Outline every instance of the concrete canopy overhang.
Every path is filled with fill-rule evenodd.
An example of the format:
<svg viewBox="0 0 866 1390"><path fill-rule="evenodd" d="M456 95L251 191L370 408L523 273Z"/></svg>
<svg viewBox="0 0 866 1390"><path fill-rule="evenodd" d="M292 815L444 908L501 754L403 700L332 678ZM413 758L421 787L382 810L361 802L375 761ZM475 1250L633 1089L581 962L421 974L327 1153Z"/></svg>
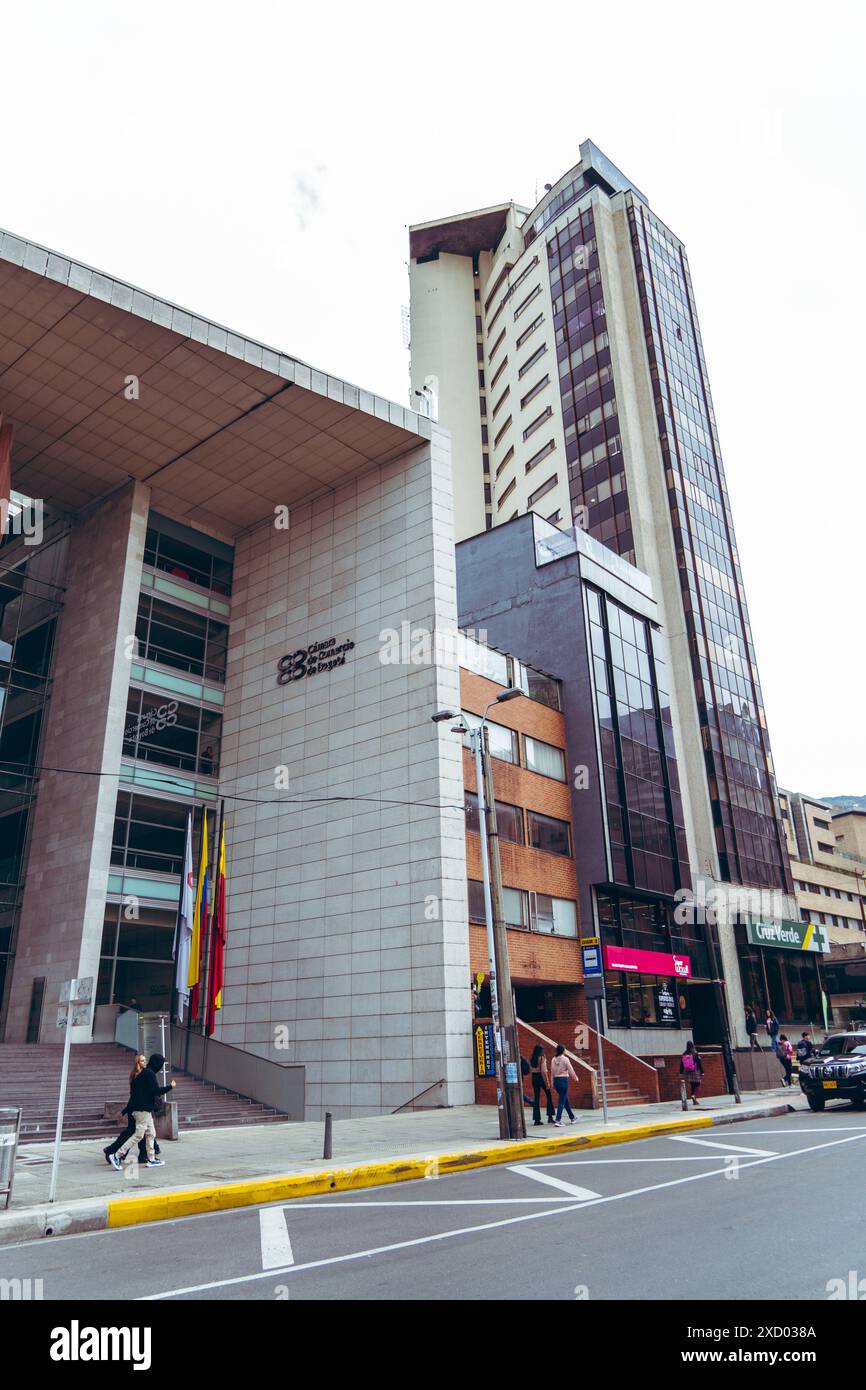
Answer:
<svg viewBox="0 0 866 1390"><path fill-rule="evenodd" d="M295 506L340 486L358 474L402 456L432 436L432 421L97 271L0 230L0 410L13 428L12 487L60 512L77 514L133 478L151 487L153 507L231 537L273 515L276 505Z"/></svg>

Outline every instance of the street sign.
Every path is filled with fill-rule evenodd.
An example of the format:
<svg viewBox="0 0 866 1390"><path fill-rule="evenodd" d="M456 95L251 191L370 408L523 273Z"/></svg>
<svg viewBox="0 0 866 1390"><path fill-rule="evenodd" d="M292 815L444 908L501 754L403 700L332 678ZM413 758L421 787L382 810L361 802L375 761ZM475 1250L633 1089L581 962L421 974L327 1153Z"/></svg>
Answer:
<svg viewBox="0 0 866 1390"><path fill-rule="evenodd" d="M581 947L597 947L599 944L599 938L596 936L590 936L586 937L580 937L580 943Z"/></svg>
<svg viewBox="0 0 866 1390"><path fill-rule="evenodd" d="M602 974L603 968L600 949L596 946L582 946L581 950L583 971L584 977Z"/></svg>
<svg viewBox="0 0 866 1390"><path fill-rule="evenodd" d="M69 1021L73 1027L90 1025L92 1005L88 1002L76 1003L68 1001L59 1005L57 1015L57 1027L65 1029Z"/></svg>
<svg viewBox="0 0 866 1390"><path fill-rule="evenodd" d="M604 975L596 974L585 977L585 998L588 1000L596 1000L604 998Z"/></svg>
<svg viewBox="0 0 866 1390"><path fill-rule="evenodd" d="M66 981L61 987L59 1001L62 1005L71 1001L80 1003L92 1001L94 978L90 976L75 980Z"/></svg>

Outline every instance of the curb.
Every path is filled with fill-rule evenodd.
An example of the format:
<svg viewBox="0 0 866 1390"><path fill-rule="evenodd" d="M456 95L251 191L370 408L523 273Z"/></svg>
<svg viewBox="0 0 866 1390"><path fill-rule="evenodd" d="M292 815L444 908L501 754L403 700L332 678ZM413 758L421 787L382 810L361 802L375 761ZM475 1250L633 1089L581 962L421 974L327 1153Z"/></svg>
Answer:
<svg viewBox="0 0 866 1390"><path fill-rule="evenodd" d="M607 1146L748 1120L783 1115L794 1109L788 1102L778 1102L740 1114L690 1115L681 1119L662 1120L615 1130L562 1135L541 1140L526 1140L428 1156L414 1156L304 1173L273 1175L219 1185L184 1188L138 1196L86 1199L53 1207L42 1205L0 1213L0 1246L18 1244L46 1237L91 1232L277 1202L428 1178L571 1151Z"/></svg>

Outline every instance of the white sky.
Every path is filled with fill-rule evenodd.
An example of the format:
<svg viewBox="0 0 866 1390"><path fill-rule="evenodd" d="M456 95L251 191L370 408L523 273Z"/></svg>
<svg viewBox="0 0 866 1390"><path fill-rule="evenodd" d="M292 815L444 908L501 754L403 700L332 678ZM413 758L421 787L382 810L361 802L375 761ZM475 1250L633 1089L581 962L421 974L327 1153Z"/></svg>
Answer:
<svg viewBox="0 0 866 1390"><path fill-rule="evenodd" d="M0 117L0 225L73 256L399 401L408 397L408 356L402 349L400 308L408 300L406 224L514 198L527 204L577 160L580 141L589 136L644 192L689 250L780 785L818 795L866 792L866 745L861 735L866 636L861 626L865 474L856 420L863 408L864 222L863 18L860 0L811 4L732 0L722 7L687 1L520 4L319 4L183 0L136 5L0 0L0 49L4 57Z"/></svg>

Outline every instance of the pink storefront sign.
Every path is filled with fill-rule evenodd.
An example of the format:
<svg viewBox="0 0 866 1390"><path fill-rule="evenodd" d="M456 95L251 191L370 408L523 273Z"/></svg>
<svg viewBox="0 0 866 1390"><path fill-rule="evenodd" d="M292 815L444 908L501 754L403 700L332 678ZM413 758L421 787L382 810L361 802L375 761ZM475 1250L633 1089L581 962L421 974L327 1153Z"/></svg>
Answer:
<svg viewBox="0 0 866 1390"><path fill-rule="evenodd" d="M686 978L691 976L690 958L687 956L614 946L604 946L605 967L610 970L619 970L631 973L639 973Z"/></svg>

